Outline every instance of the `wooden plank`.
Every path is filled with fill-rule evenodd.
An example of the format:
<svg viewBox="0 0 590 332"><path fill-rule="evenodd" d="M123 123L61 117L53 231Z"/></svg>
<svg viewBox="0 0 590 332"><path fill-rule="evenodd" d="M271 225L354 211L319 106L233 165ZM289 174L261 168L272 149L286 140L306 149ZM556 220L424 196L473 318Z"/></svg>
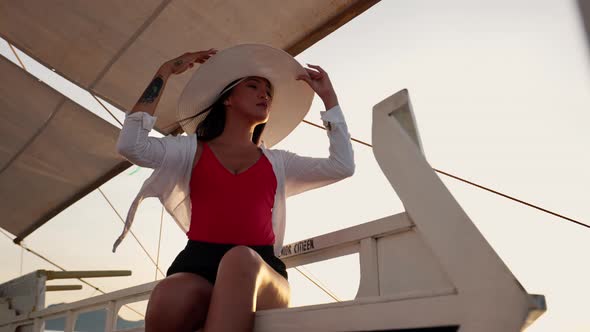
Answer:
<svg viewBox="0 0 590 332"><path fill-rule="evenodd" d="M140 298L139 300L143 300L139 297L144 296L148 297L152 290L159 281L154 281L149 283L144 284L93 297L70 303L54 306L35 312L30 315L31 318L40 317L47 315L59 315L70 310L81 310L85 308L95 306L98 304L102 304L106 305L109 301L118 301L133 297Z"/></svg>
<svg viewBox="0 0 590 332"><path fill-rule="evenodd" d="M132 275L132 271L128 270L107 270L101 271L95 270L97 271L44 271L47 276L47 280L60 279L83 278L88 278L111 277L128 276Z"/></svg>
<svg viewBox="0 0 590 332"><path fill-rule="evenodd" d="M395 233L409 230L414 225L406 213L400 213L373 221L322 235L293 243L284 245L280 257L282 259L290 258L299 255L308 254L338 246L345 246L349 244L358 243L363 239L371 237L376 238Z"/></svg>
<svg viewBox="0 0 590 332"><path fill-rule="evenodd" d="M447 293L452 290L439 290L439 295L434 292L409 294L403 297L374 297L342 302L294 308L269 310L256 312L255 332L316 330L329 331L364 331L426 327L459 325L462 306L457 296Z"/></svg>
<svg viewBox="0 0 590 332"><path fill-rule="evenodd" d="M359 288L355 298L370 296L376 296L380 295L379 272L378 259L377 240L373 238L368 238L361 240L359 255L360 271L360 277Z"/></svg>
<svg viewBox="0 0 590 332"><path fill-rule="evenodd" d="M334 258L340 257L359 252L359 243L344 243L346 244L331 247L300 255L292 256L294 257L281 258L281 259L287 268L309 264Z"/></svg>
<svg viewBox="0 0 590 332"><path fill-rule="evenodd" d="M105 323L105 328L106 332L110 332L116 329L116 323L117 319L118 311L117 305L115 301L109 301L106 307L106 311L107 315Z"/></svg>
<svg viewBox="0 0 590 332"><path fill-rule="evenodd" d="M48 285L50 286L46 286L45 290L46 292L53 291L65 291L76 290L80 290L83 288L82 285Z"/></svg>

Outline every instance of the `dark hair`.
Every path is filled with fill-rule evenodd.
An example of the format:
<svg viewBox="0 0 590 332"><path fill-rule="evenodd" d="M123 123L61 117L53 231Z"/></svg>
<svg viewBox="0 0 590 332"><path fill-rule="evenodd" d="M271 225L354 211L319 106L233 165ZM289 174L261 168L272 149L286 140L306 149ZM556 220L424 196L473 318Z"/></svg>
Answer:
<svg viewBox="0 0 590 332"><path fill-rule="evenodd" d="M224 102L230 95L233 88L220 95L218 98L209 109L210 109L204 120L199 123L196 129L197 140L209 141L221 135L224 131L226 116L226 112ZM255 128L252 137L252 142L257 145L259 144L261 135L267 123L260 123ZM225 87L230 86L239 80L235 80Z"/></svg>

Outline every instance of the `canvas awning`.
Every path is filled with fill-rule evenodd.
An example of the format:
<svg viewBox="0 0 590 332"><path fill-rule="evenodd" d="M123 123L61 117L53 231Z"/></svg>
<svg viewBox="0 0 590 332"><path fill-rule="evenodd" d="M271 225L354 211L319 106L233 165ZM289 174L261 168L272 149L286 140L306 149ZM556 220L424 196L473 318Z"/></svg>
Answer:
<svg viewBox="0 0 590 332"><path fill-rule="evenodd" d="M299 0L295 1L233 0L222 1L190 0L75 1L67 2L24 0L0 0L0 36L35 59L76 84L123 110L131 109L159 66L164 62L185 52L214 48L221 49L240 43L265 43L296 55L369 8L379 1L346 0L338 1ZM17 236L17 242L68 206L117 174L127 166L115 155L113 141L117 131L97 118L81 114L81 108L3 60L0 96L2 102L2 165L0 171L0 195L2 202L0 226ZM175 131L175 103L190 75L180 75L169 81L157 111L156 129L165 134ZM64 187L56 190L57 183Z"/></svg>
<svg viewBox="0 0 590 332"><path fill-rule="evenodd" d="M308 0L286 1L244 1L170 0L54 2L26 0L22 1L0 1L0 34L7 40L25 52L77 84L124 110L131 109L161 64L186 52L214 48L221 49L240 43L262 43L284 49L294 56L373 5L377 1L326 1ZM174 131L174 110L177 99L191 75L176 76L168 83L157 112L158 118L155 128L164 134Z"/></svg>
<svg viewBox="0 0 590 332"><path fill-rule="evenodd" d="M131 165L118 155L114 149L119 130L107 122L68 99L19 67L0 56L0 142L0 226L15 235L20 239L27 235L67 207L112 177Z"/></svg>

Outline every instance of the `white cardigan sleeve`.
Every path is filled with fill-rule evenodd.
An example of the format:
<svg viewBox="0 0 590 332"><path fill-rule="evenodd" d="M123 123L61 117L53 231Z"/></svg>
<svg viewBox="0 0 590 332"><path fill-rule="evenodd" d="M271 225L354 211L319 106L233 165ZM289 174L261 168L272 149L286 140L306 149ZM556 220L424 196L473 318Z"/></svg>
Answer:
<svg viewBox="0 0 590 332"><path fill-rule="evenodd" d="M131 162L141 167L158 168L161 164L165 156L165 144L161 138L149 137L148 135L154 125L157 118L144 112L134 112L126 115L125 120L117 141L117 152Z"/></svg>
<svg viewBox="0 0 590 332"><path fill-rule="evenodd" d="M351 137L340 106L336 106L325 112L320 112L322 120L327 130L327 135L330 142L328 158L303 157L291 152L285 151L284 163L285 169L286 191L287 197L291 196L336 182L353 175L355 170L354 155L350 138Z"/></svg>

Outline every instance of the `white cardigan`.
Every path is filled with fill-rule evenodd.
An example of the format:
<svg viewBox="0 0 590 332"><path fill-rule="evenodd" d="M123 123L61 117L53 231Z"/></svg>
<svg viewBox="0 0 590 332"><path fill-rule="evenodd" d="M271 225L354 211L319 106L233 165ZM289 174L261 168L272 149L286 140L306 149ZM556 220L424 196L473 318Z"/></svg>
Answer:
<svg viewBox="0 0 590 332"><path fill-rule="evenodd" d="M113 253L131 227L137 209L142 200L148 197L157 197L171 216L184 232L188 231L191 218L190 182L193 162L197 147L196 134L162 137L161 139L148 136L157 118L144 112L127 114L117 142L117 151L131 162L139 166L153 168L153 173L143 184L128 212L123 232L115 242L113 248ZM262 145L262 151L271 163L277 180L277 186L272 213L272 225L275 236L274 252L278 257L283 245L286 220L286 198L308 190L324 186L353 175L355 169L354 156L349 132L342 111L338 105L328 110L320 113L323 122L327 129L327 133L330 143L328 158L303 157L285 150L269 149Z"/></svg>

